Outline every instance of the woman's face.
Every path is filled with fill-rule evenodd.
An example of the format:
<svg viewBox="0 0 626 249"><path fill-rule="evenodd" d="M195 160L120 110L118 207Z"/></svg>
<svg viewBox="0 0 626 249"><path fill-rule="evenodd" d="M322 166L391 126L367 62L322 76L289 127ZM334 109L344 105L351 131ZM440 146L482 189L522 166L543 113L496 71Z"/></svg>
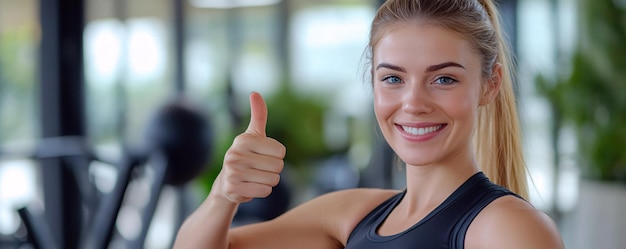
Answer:
<svg viewBox="0 0 626 249"><path fill-rule="evenodd" d="M486 104L495 97L498 84L491 84L497 86L484 92L481 87L483 79L481 75L481 59L464 38L453 31L431 25L407 24L399 24L391 27L374 47L372 68L373 72L374 106L377 120L383 134L389 144L403 161L409 165L430 165L443 163L447 160L472 158L471 137L478 111L479 106Z"/></svg>

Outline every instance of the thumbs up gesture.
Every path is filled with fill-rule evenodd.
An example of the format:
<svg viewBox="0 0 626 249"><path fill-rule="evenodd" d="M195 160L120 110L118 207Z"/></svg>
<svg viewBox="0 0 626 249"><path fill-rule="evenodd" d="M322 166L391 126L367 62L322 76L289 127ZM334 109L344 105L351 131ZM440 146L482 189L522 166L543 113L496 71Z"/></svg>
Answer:
<svg viewBox="0 0 626 249"><path fill-rule="evenodd" d="M215 182L213 190L216 194L221 195L233 203L241 203L249 201L255 198L260 198L269 196L272 192L272 188L278 184L284 164L283 158L285 157L286 149L280 142L266 136L267 110L265 102L259 93L253 92L250 96L251 117L249 125L245 132L239 135L234 139L233 143L225 155L222 169Z"/></svg>

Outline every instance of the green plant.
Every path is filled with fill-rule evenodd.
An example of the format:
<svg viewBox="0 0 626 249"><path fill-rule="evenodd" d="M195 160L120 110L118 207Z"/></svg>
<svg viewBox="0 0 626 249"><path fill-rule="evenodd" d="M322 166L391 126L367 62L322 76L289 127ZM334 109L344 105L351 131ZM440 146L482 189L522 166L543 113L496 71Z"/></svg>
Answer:
<svg viewBox="0 0 626 249"><path fill-rule="evenodd" d="M581 16L580 42L571 60L572 70L568 77L551 81L540 75L536 81L539 92L549 100L556 115L555 119L564 125L572 124L576 131L579 146L578 161L582 168L584 177L604 181L613 181L626 182L626 103L626 36L626 6L620 6L620 1L606 0L581 0L580 4Z"/></svg>
<svg viewBox="0 0 626 249"><path fill-rule="evenodd" d="M323 99L319 99L311 95L301 95L291 89L288 84L283 84L283 86L278 92L267 99L268 110L270 111L267 124L267 135L283 143L288 150L284 161L300 169L312 160L324 157L330 155L331 151L327 146L324 139L323 120L325 111L328 109Z"/></svg>

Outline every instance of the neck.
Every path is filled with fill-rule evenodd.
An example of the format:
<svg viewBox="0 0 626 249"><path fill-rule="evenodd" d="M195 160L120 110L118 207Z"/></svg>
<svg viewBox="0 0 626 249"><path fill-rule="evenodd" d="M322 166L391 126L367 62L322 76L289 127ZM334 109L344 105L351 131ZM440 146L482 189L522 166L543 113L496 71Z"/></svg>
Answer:
<svg viewBox="0 0 626 249"><path fill-rule="evenodd" d="M452 160L448 160L453 163L432 165L416 166L406 165L407 192L401 203L407 213L412 213L421 212L421 210L429 210L439 205L469 178L479 171L478 167L472 157L464 157L463 161L458 159Z"/></svg>

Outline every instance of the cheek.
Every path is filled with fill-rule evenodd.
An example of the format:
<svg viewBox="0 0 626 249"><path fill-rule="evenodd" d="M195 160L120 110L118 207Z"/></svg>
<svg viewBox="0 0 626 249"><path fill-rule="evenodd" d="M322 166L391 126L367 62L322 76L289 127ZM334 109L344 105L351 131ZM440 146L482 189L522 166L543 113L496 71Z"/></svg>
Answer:
<svg viewBox="0 0 626 249"><path fill-rule="evenodd" d="M451 98L454 101L448 101L445 108L447 113L451 116L457 119L468 120L467 124L472 122L468 122L476 117L478 110L479 100L478 96L472 95L474 94L469 95L463 94L462 96L458 96Z"/></svg>
<svg viewBox="0 0 626 249"><path fill-rule="evenodd" d="M374 87L374 109L376 116L379 121L388 117L394 112L398 103L397 102L398 98L393 96L390 92L383 91Z"/></svg>

